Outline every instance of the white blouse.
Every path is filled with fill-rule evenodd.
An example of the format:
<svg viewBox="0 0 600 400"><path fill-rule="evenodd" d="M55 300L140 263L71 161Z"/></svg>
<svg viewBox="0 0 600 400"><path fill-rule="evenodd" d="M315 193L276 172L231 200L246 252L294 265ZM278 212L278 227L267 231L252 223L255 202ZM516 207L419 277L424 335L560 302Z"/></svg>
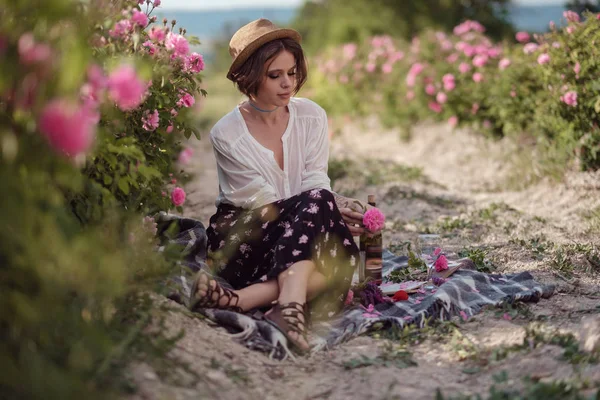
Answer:
<svg viewBox="0 0 600 400"><path fill-rule="evenodd" d="M219 185L219 195L215 204L225 203L248 209L254 209L275 201L288 198L307 190L319 188L331 190L330 181L327 175L329 148L327 116L324 110L310 99L292 97L288 106L290 115L287 127L282 137L283 149L283 171L279 166L272 151L261 145L250 133L238 106L217 122L210 132L210 138L216 157Z"/></svg>

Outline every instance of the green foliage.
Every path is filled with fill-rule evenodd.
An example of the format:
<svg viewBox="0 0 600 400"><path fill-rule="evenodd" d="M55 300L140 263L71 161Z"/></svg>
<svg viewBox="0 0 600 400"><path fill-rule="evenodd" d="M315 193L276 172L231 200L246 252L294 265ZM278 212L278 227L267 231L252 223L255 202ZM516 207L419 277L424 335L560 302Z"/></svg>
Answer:
<svg viewBox="0 0 600 400"><path fill-rule="evenodd" d="M304 3L293 24L303 36L304 47L311 52L330 45L338 45L349 42L360 42L374 35L389 35L400 38L408 39L428 28L449 31L456 25L466 19L479 20L487 26L494 38L510 36L513 31L512 26L506 20L508 0L481 0L468 3L444 0L409 1L381 0L327 0L317 2L309 1Z"/></svg>
<svg viewBox="0 0 600 400"><path fill-rule="evenodd" d="M16 1L0 0L0 69L0 183L0 292L0 363L4 368L0 381L0 398L114 398L121 390L132 390L131 385L118 377L127 363L146 350L146 357L163 359L179 336L168 338L151 329L157 312L144 293L159 289L173 264L175 251L157 252L152 221L143 218L146 214L175 207L167 195L177 180L185 180L187 176L177 161L183 138L198 133L189 108L177 105L182 90L192 95L200 93L198 78L160 42L153 57L143 44L149 37L145 26L131 25L123 37L109 33L118 21L131 18L132 8L151 15L151 1L139 8L137 1L20 0ZM152 82L136 106L129 110L107 94L110 88L102 86L107 76L125 63L134 69L136 81ZM155 127L144 127L142 116L155 109L160 117ZM67 149L89 133L95 145ZM63 107L48 118L48 106L58 99ZM102 72L92 80L91 66ZM69 115L71 105L77 113ZM166 133L171 124L174 132Z"/></svg>
<svg viewBox="0 0 600 400"><path fill-rule="evenodd" d="M498 138L506 136L519 143L529 143L535 146L529 153L529 163L535 163L539 172L560 177L566 166L574 166L582 170L592 170L600 167L600 130L596 116L600 106L597 94L599 84L596 78L599 70L594 42L600 40L600 22L592 15L583 22L572 21L560 29L555 28L544 35L536 35L529 44L496 43L474 22L468 22L457 27L454 34L430 30L423 31L410 42L390 36L360 36L340 47L326 50L319 54L309 84L314 98L332 114L360 116L376 114L385 125L401 128L407 138L416 122L430 119L470 127L489 137ZM356 14L356 18L363 18L363 14Z"/></svg>
<svg viewBox="0 0 600 400"><path fill-rule="evenodd" d="M465 248L458 251L458 256L471 259L475 265L476 269L480 272L489 273L496 269L496 267L490 260L486 260L487 252L485 248Z"/></svg>

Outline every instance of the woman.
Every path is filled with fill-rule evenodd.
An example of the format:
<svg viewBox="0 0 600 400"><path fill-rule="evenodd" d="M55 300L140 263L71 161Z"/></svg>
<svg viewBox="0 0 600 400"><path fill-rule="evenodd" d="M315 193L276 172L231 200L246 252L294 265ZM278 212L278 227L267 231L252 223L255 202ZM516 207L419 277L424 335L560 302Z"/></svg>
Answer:
<svg viewBox="0 0 600 400"><path fill-rule="evenodd" d="M307 68L298 33L290 29L278 29L267 19L258 19L241 28L231 39L230 50L233 61L227 76L248 99L222 118L211 130L210 137L216 155L220 193L216 201L217 211L211 218L207 231L209 263L219 277L227 281L234 290L222 287L215 278L201 271L195 278L190 307L231 309L240 312L273 305L264 317L282 331L299 352L309 349L306 335L309 299L311 317L331 316L342 307L358 257L358 249L352 237L363 233L362 214L350 208L354 200L332 194L327 172L328 158L328 126L325 111L311 100L291 97L298 92L307 79Z"/></svg>

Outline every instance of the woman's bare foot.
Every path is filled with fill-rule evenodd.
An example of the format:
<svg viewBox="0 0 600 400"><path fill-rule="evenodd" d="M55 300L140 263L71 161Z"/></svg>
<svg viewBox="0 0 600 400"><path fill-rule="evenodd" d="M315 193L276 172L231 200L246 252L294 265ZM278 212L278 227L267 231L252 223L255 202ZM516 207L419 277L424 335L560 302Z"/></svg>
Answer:
<svg viewBox="0 0 600 400"><path fill-rule="evenodd" d="M299 349L301 353L308 351L310 347L306 337L307 328L306 325L306 306L296 302L291 302L286 304L277 304L265 315L266 319L273 323L283 332L284 332L293 345Z"/></svg>
<svg viewBox="0 0 600 400"><path fill-rule="evenodd" d="M241 305L239 294L235 291L223 287L214 279L201 270L196 276L191 292L190 309L203 308L211 308L226 309L238 312L243 312Z"/></svg>

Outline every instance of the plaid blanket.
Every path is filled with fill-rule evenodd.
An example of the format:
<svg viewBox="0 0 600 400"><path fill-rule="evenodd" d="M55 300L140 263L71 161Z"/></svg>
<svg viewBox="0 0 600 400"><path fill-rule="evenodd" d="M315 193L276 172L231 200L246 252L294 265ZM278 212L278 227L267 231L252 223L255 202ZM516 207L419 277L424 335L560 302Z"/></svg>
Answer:
<svg viewBox="0 0 600 400"><path fill-rule="evenodd" d="M518 301L531 301L536 302L553 294L555 286L539 284L528 271L517 274L488 274L477 272L471 259L449 260L449 267L461 263L461 268L446 282L440 286L422 289L404 301L378 304L371 311L358 306L346 308L337 318L313 325L311 343L313 352L332 347L368 331L378 322L402 327L408 324L422 325L428 320L446 320L458 315L466 320L488 305L497 306ZM183 255L177 269L164 284L166 296L187 306L193 276L201 269L210 272L205 262L207 238L203 224L197 220L161 213L155 217L161 242L160 251L164 251L170 245L177 245ZM277 329L261 320L261 312L241 314L226 310L208 309L202 311L206 316L231 332L233 337L244 343L247 347L268 353L271 358L281 359L293 356L288 348L286 339ZM396 269L408 267L408 257L397 256L386 250L384 254L383 277ZM227 282L215 277L222 286L230 287Z"/></svg>

